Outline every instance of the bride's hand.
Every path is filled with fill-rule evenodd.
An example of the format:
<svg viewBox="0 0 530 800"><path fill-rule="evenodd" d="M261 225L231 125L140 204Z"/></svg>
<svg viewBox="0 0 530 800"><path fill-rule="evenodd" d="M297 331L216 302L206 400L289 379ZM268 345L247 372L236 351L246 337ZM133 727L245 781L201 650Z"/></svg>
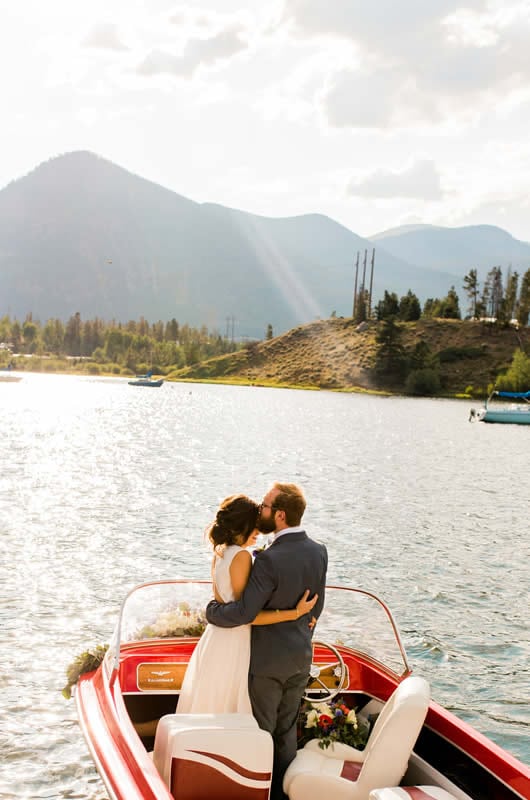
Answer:
<svg viewBox="0 0 530 800"><path fill-rule="evenodd" d="M318 599L318 594L315 594L311 600L307 599L309 595L310 590L306 590L303 596L298 602L296 606L297 616L298 617L302 616L308 613L312 610Z"/></svg>

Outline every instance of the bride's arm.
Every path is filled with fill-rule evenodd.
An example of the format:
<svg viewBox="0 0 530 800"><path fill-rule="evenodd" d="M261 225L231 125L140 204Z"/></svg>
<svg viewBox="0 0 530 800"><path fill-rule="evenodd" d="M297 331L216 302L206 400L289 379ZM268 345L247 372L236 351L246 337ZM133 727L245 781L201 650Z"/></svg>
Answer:
<svg viewBox="0 0 530 800"><path fill-rule="evenodd" d="M267 625L296 620L301 616L310 612L313 608L318 598L317 594L310 600L308 600L309 590L307 590L297 604L295 608L282 610L263 610L259 612L251 624L256 625ZM229 568L230 578L235 599L238 600L247 584L252 566L252 559L250 554L247 550L243 550L236 554L231 563Z"/></svg>
<svg viewBox="0 0 530 800"><path fill-rule="evenodd" d="M318 598L316 593L311 600L308 600L309 590L306 590L294 609L278 610L261 610L251 624L254 625L266 625L289 621L293 621L310 612L316 603Z"/></svg>
<svg viewBox="0 0 530 800"><path fill-rule="evenodd" d="M211 564L211 573L212 587L214 595L216 601L222 603L223 599L219 594L216 583L215 576L215 567L217 556L214 552Z"/></svg>
<svg viewBox="0 0 530 800"><path fill-rule="evenodd" d="M252 558L250 553L246 550L242 550L234 556L229 567L230 580L235 600L239 600L243 591L247 585L252 566Z"/></svg>

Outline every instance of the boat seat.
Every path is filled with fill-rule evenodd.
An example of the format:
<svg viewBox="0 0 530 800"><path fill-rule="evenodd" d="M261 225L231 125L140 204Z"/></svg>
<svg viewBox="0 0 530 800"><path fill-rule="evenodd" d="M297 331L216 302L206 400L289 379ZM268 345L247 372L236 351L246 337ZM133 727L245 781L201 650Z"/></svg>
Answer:
<svg viewBox="0 0 530 800"><path fill-rule="evenodd" d="M153 755L154 764L173 796L181 800L223 800L228 797L240 800L268 800L272 773L273 757L273 742L269 733L260 729L253 716L245 714L170 714L162 717L157 727Z"/></svg>
<svg viewBox="0 0 530 800"><path fill-rule="evenodd" d="M420 785L416 786L388 787L377 789L370 792L369 796L369 800L456 800L455 796L439 786Z"/></svg>
<svg viewBox="0 0 530 800"><path fill-rule="evenodd" d="M332 797L336 800L368 800L371 791L380 787L397 786L405 773L411 753L426 716L430 699L429 684L422 677L410 676L402 681L385 704L377 719L364 752L337 742L326 749L320 748L318 739L312 739L299 751L285 773L283 788L291 800L320 800L324 797Z"/></svg>

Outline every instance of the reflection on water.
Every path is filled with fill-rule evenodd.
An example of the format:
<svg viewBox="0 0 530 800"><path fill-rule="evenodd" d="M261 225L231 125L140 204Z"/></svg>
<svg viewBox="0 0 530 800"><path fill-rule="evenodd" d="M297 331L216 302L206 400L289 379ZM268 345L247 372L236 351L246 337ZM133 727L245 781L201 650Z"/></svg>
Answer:
<svg viewBox="0 0 530 800"><path fill-rule="evenodd" d="M305 521L309 532L327 543L330 558L329 583L355 585L381 595L388 602L400 626L412 666L431 681L435 697L528 763L529 693L527 498L523 484L528 465L529 431L516 426L468 424L468 405L452 401L389 399L342 394L168 383L155 392L127 386L127 381L28 375L19 383L0 384L0 432L3 449L0 489L3 551L0 579L3 588L0 609L2 720L0 739L6 769L0 778L1 798L101 798L105 795L77 726L74 705L61 698L65 665L88 645L109 641L123 596L134 584L161 578L208 577L209 556L203 532L223 496L238 490L260 499L274 478L298 482L305 488L308 504Z"/></svg>

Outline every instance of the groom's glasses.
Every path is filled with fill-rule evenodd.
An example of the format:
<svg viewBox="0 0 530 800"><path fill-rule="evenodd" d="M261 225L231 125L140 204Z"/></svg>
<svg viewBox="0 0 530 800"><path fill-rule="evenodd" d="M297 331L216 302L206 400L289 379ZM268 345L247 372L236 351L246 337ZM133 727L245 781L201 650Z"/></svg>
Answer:
<svg viewBox="0 0 530 800"><path fill-rule="evenodd" d="M271 504L261 503L260 505L260 509L265 508L270 508L272 512L272 510L278 511L276 510L281 510L279 507L274 504L270 505Z"/></svg>

